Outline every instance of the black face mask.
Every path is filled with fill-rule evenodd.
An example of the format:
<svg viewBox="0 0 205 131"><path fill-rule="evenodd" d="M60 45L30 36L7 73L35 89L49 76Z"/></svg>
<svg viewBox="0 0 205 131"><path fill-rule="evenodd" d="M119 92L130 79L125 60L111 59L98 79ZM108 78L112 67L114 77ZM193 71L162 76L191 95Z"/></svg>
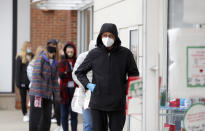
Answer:
<svg viewBox="0 0 205 131"><path fill-rule="evenodd" d="M56 53L56 47L54 47L48 46L47 49L48 52L51 53Z"/></svg>

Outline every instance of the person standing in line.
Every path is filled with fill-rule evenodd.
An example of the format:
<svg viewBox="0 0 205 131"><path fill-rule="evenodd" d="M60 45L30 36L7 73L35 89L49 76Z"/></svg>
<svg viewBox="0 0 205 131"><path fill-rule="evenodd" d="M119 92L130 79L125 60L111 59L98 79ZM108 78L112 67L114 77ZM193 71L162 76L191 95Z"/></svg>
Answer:
<svg viewBox="0 0 205 131"><path fill-rule="evenodd" d="M62 101L62 104L60 105L61 123L64 131L68 131L68 117L70 114L71 118L71 127L72 131L77 131L77 122L78 124L77 115L78 117L77 113L73 112L71 109L71 103L75 89L76 85L73 80L72 77L72 72L76 59L76 49L74 45L70 42L69 42L65 45L64 50L65 58L61 60L61 61L59 64L59 69L60 85L60 89Z"/></svg>
<svg viewBox="0 0 205 131"><path fill-rule="evenodd" d="M90 101L89 106L91 109L92 118L93 122L93 131L107 131L109 126L110 131L122 131L124 126L125 120L125 107L126 103L127 83L127 76L139 76L139 72L132 53L129 49L121 46L121 42L118 36L118 33L116 25L111 23L106 23L102 25L102 26L99 34L97 38L97 48L96 48L89 52L84 61L78 68L75 73L78 79L86 89L88 89L92 92ZM89 81L86 75L91 69L93 72L93 77L92 81Z"/></svg>
<svg viewBox="0 0 205 131"><path fill-rule="evenodd" d="M96 43L95 41L91 41L89 45L89 51L84 52L79 55L76 61L72 74L73 79L78 86L84 90L85 90L85 95L86 96L85 99L88 97L89 100L90 96L89 98L90 91L88 90L86 90L85 89L78 79L77 80L77 75L76 77L75 72L77 69L82 63L86 57L89 52L90 51L95 48L96 48ZM94 130L92 128L92 119L91 112L90 108L88 108L84 106L83 107L83 131L90 131ZM88 76L89 81L92 81L92 71L91 71L87 73L87 78ZM85 105L84 101L85 101L84 99L79 102L84 104L82 105Z"/></svg>
<svg viewBox="0 0 205 131"><path fill-rule="evenodd" d="M42 53L44 49L43 46L38 46L36 50L34 58L30 61L27 67L27 75L30 82L29 87L30 89L32 79L32 75L34 64L38 56Z"/></svg>
<svg viewBox="0 0 205 131"><path fill-rule="evenodd" d="M30 61L27 67L27 76L30 82L29 87L30 89L32 78L32 73L34 65L34 63L37 58L40 54L41 53L42 53L44 49L43 46L38 46L38 48L36 50L34 58ZM28 106L29 108L30 106L30 101L29 99Z"/></svg>
<svg viewBox="0 0 205 131"><path fill-rule="evenodd" d="M25 122L29 121L29 118L27 114L27 98L27 93L29 90L29 84L30 82L27 76L27 68L28 64L31 60L33 56L33 54L31 48L31 43L27 41L25 41L22 47L20 52L17 54L16 59L16 73L15 75L16 85L19 90L21 99L21 107L23 115L23 121Z"/></svg>
<svg viewBox="0 0 205 131"><path fill-rule="evenodd" d="M60 62L63 57L64 57L64 51L63 50L64 46L64 42L63 44L60 40L57 45L58 51L57 53L56 51L57 55L56 59Z"/></svg>
<svg viewBox="0 0 205 131"><path fill-rule="evenodd" d="M56 98L54 96L53 102L53 106L54 112L52 117L51 120L52 123L56 123L57 125L57 126L54 131L60 131L61 127L60 124L61 126L60 117L60 103L54 99ZM58 62L59 63L63 57L64 54L63 49L63 43L59 41L58 42L57 47L56 58ZM58 76L58 82L60 86L60 79Z"/></svg>
<svg viewBox="0 0 205 131"><path fill-rule="evenodd" d="M29 131L50 131L51 122L51 118L52 106L53 95L55 95L56 100L60 102L60 94L58 82L58 63L56 59L56 52L57 42L55 39L51 39L47 41L47 45L46 49L42 54L38 56L34 64L34 68L33 69L31 85L29 94L30 96L30 116L29 127Z"/></svg>

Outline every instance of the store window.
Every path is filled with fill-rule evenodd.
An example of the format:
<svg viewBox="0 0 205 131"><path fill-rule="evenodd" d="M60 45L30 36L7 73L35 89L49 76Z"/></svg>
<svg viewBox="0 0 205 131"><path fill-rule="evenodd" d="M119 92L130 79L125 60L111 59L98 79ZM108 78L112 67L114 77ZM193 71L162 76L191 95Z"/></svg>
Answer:
<svg viewBox="0 0 205 131"><path fill-rule="evenodd" d="M169 4L168 11L168 29L179 28L190 28L194 26L191 24L190 24L183 22L183 17L184 11L183 13L184 7L184 0L168 0L168 6Z"/></svg>
<svg viewBox="0 0 205 131"><path fill-rule="evenodd" d="M205 81L203 72L204 68L203 62L205 58L205 43L204 45L205 40L203 37L205 31L201 30L202 26L199 24L186 21L185 17L189 17L192 19L186 11L188 10L192 10L192 6L189 7L190 3L184 3L188 1L180 0L168 0L167 27L167 39L168 37L167 46L167 75L166 86L162 86L160 89L160 130L163 131L167 130L170 131L181 131L188 130L185 123L185 117L191 106L198 104L203 104L205 103L203 95L204 94L200 95L200 89L203 93L205 87L204 85ZM201 129L205 131L205 127L201 127L197 125L201 131ZM199 13L195 15L200 15ZM194 86L189 86L192 85L194 84Z"/></svg>
<svg viewBox="0 0 205 131"><path fill-rule="evenodd" d="M78 12L78 54L82 53L83 52L87 51L89 46L88 47L90 40L94 39L93 38L93 6L86 9L82 10L80 10Z"/></svg>
<svg viewBox="0 0 205 131"><path fill-rule="evenodd" d="M126 110L127 120L127 131L140 130L138 131L142 130L143 111L143 87L142 76L141 71L140 73L140 77L130 77L128 78L128 82L127 101L127 106ZM129 30L129 47L132 53L137 64L139 71L142 69L138 67L143 67L142 66L142 62L139 60L142 60L142 56L140 56L140 50L139 46L140 42L139 32L140 28L139 26L135 27L131 27Z"/></svg>
<svg viewBox="0 0 205 131"><path fill-rule="evenodd" d="M133 29L135 30L130 30L130 49L132 52L135 60L138 64L137 60L138 54L139 50L138 52L139 47L138 49L139 41L139 37L138 33L139 33L138 29Z"/></svg>

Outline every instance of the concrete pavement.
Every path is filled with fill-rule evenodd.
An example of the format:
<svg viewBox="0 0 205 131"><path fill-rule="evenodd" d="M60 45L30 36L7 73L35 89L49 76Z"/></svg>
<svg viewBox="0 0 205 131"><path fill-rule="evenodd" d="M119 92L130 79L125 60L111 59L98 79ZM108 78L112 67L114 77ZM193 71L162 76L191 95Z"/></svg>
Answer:
<svg viewBox="0 0 205 131"><path fill-rule="evenodd" d="M19 110L0 110L0 131L28 131L29 129L28 122L24 122L22 121L23 117L21 111ZM78 131L83 131L82 117L83 116L79 115ZM55 131L53 130L57 127L56 124L51 124L51 130L49 131Z"/></svg>

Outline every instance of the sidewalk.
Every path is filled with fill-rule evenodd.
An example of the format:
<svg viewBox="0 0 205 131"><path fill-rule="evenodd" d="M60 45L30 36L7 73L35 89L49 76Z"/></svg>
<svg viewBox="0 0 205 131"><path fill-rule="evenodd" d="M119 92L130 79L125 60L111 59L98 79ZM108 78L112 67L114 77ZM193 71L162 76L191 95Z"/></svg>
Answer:
<svg viewBox="0 0 205 131"><path fill-rule="evenodd" d="M21 111L19 110L8 110L10 111L4 110L0 110L0 131L28 131L29 129L28 122L24 122L22 121L23 117ZM83 116L79 115L78 124L78 131L83 131L82 122L82 117ZM56 124L51 124L51 130L49 131L54 131L54 130L56 126Z"/></svg>

